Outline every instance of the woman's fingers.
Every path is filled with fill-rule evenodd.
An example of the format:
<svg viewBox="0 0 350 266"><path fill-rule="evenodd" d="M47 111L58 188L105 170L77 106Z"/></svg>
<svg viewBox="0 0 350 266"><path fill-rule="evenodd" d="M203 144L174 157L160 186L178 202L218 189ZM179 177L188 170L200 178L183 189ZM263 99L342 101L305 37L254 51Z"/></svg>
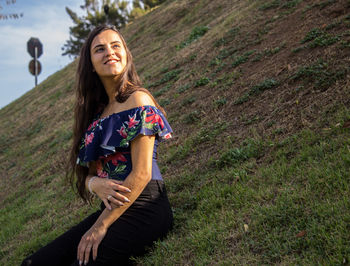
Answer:
<svg viewBox="0 0 350 266"><path fill-rule="evenodd" d="M95 261L97 257L97 253L98 247L99 244L95 244L93 247L92 252L93 250L93 260Z"/></svg>
<svg viewBox="0 0 350 266"><path fill-rule="evenodd" d="M109 201L113 204L115 204L117 206L122 206L125 204L121 201L120 201L113 197L111 197Z"/></svg>
<svg viewBox="0 0 350 266"><path fill-rule="evenodd" d="M78 257L79 263L81 266L83 262L84 264L84 255L87 244L87 243L84 237L83 237L80 242L78 246L78 255L77 253Z"/></svg>
<svg viewBox="0 0 350 266"><path fill-rule="evenodd" d="M100 242L99 240L91 237L87 237L86 239L83 237L79 244L78 249L78 256L79 264L82 265L87 265L89 261L91 250L92 250L93 261L94 260L96 260L98 247Z"/></svg>
<svg viewBox="0 0 350 266"><path fill-rule="evenodd" d="M115 182L112 186L113 189L118 191L125 192L129 192L130 194L131 190L130 189L126 187L119 184L115 184Z"/></svg>
<svg viewBox="0 0 350 266"><path fill-rule="evenodd" d="M109 205L109 201L106 199L103 200L105 207L109 210L111 210L112 209L110 203Z"/></svg>
<svg viewBox="0 0 350 266"><path fill-rule="evenodd" d="M84 261L84 265L88 265L87 264L89 260L90 253L92 246L92 245L90 242L86 247L84 254L85 256Z"/></svg>

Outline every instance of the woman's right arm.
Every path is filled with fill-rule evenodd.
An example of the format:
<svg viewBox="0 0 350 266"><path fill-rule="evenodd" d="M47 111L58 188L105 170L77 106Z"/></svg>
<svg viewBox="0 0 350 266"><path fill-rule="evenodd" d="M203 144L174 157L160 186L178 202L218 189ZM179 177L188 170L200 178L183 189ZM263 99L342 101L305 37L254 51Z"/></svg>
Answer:
<svg viewBox="0 0 350 266"><path fill-rule="evenodd" d="M118 192L118 191L123 192L132 192L126 187L122 186L123 182L111 179L106 178L102 178L96 177L96 162L90 162L89 169L89 173L85 181L85 188L92 191L94 193L103 201L107 209L111 210L112 208L111 203L113 203L113 206L123 206L125 202L129 202L128 198ZM90 189L89 186L89 181L90 183Z"/></svg>

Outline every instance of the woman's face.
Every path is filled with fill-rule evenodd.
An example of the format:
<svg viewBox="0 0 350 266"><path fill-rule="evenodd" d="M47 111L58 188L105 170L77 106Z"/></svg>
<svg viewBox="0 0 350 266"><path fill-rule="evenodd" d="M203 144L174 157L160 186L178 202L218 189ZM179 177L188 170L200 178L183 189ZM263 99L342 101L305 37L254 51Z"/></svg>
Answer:
<svg viewBox="0 0 350 266"><path fill-rule="evenodd" d="M117 76L122 73L127 63L127 56L125 48L117 32L110 30L105 30L96 36L93 40L90 49L91 57L91 61L94 69L100 78L109 77L113 77Z"/></svg>

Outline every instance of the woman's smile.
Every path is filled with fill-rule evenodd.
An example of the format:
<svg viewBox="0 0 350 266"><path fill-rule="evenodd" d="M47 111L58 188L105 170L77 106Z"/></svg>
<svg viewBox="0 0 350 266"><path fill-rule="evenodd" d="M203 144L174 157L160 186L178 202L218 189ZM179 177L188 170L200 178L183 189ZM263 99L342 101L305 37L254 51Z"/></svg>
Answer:
<svg viewBox="0 0 350 266"><path fill-rule="evenodd" d="M120 60L116 59L109 59L103 64L114 64L120 62Z"/></svg>
<svg viewBox="0 0 350 266"><path fill-rule="evenodd" d="M95 37L91 45L91 50L90 48L91 56L91 61L95 71L101 79L119 76L123 71L126 65L127 61L127 57L125 48L119 36L115 31L111 30L105 30Z"/></svg>

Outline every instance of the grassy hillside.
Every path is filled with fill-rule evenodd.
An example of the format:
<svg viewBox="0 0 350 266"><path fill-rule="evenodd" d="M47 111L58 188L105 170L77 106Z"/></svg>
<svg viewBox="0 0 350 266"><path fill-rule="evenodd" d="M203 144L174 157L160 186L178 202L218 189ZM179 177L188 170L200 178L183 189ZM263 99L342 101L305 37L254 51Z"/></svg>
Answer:
<svg viewBox="0 0 350 266"><path fill-rule="evenodd" d="M349 186L350 152L350 115L349 66L350 38L350 1L346 0L249 0L245 1L231 0L170 0L122 30L133 54L138 71L144 82L167 111L169 120L175 132L175 138L160 147L160 167L166 181L175 217L175 227L167 239L158 242L146 256L135 260L141 265L274 264L312 264L333 265L348 264L350 259L350 190ZM1 162L0 203L0 265L17 265L24 257L56 237L96 208L98 201L92 208L83 204L64 181L65 162L71 138L75 62L50 77L18 100L0 110L0 158Z"/></svg>

